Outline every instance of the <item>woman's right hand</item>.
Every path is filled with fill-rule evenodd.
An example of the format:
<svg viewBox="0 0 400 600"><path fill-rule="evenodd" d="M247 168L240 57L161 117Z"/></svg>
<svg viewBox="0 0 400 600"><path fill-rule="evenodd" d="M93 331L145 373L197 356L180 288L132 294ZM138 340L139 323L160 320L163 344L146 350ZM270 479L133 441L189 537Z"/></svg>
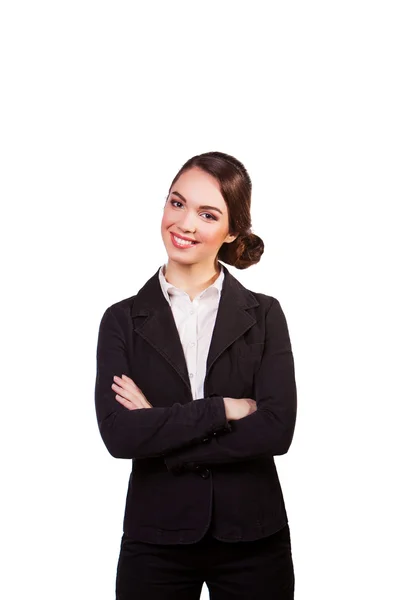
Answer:
<svg viewBox="0 0 400 600"><path fill-rule="evenodd" d="M226 414L227 420L239 420L251 414L257 410L257 405L254 399L248 398L242 398L238 399L236 398L224 397L225 410Z"/></svg>

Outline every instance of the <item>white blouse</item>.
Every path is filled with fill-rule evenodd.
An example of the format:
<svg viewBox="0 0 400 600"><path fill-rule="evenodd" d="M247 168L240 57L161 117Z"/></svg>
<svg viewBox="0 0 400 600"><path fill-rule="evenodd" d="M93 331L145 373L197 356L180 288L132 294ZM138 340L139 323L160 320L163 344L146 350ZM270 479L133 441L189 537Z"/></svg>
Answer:
<svg viewBox="0 0 400 600"><path fill-rule="evenodd" d="M206 371L206 363L219 304L224 276L222 265L220 265L220 274L214 283L197 295L192 301L187 293L168 282L165 278L164 273L166 264L159 268L159 279L162 291L171 308L182 345L190 378L193 400L204 398L204 382Z"/></svg>

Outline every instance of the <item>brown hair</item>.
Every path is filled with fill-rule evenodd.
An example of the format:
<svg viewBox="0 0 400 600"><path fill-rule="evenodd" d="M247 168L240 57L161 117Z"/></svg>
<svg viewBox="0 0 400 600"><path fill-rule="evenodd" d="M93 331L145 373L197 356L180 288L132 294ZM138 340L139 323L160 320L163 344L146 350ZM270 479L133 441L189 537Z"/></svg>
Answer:
<svg viewBox="0 0 400 600"><path fill-rule="evenodd" d="M183 165L174 178L169 189L168 195L172 187L182 173L196 167L201 169L219 181L221 193L228 207L229 219L229 233L239 235L232 243L223 243L217 255L218 259L239 269L245 269L254 264L258 263L264 251L264 244L262 239L251 231L251 219L250 210L252 185L250 177L243 164L237 159L230 155L221 152L213 151L194 156Z"/></svg>

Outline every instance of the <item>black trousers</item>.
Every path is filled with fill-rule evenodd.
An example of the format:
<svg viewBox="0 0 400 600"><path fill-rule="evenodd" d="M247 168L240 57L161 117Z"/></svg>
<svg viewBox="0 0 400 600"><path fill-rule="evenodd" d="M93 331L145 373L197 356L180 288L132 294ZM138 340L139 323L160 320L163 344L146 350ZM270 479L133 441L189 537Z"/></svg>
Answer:
<svg viewBox="0 0 400 600"><path fill-rule="evenodd" d="M116 600L199 600L203 583L208 587L210 600L293 600L295 579L292 557L289 524L272 535L258 540L246 542L221 542L212 537L209 532L196 544L170 545L160 545L134 541L123 534L117 569L116 586Z"/></svg>

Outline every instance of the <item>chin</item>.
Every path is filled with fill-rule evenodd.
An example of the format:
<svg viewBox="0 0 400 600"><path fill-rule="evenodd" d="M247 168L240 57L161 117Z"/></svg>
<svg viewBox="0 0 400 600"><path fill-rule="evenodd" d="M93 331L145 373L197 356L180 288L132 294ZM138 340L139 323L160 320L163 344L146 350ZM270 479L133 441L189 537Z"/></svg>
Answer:
<svg viewBox="0 0 400 600"><path fill-rule="evenodd" d="M166 253L168 254L168 258L172 261L183 264L193 264L196 262L200 262L192 257L186 256L181 256L183 255L176 253L172 252L170 253Z"/></svg>

